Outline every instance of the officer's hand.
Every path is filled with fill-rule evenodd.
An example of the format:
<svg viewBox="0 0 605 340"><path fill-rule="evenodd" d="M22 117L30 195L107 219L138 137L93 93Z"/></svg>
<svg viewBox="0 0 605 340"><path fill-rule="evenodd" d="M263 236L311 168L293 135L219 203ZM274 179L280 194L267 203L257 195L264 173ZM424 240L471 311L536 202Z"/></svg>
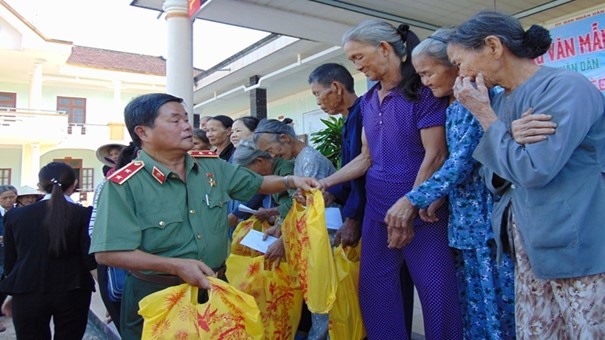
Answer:
<svg viewBox="0 0 605 340"><path fill-rule="evenodd" d="M215 276L213 270L204 263L200 261L192 259L184 259L174 258L176 270L176 274L187 283L193 286L205 289L210 289L211 287L209 282L205 276Z"/></svg>
<svg viewBox="0 0 605 340"><path fill-rule="evenodd" d="M272 263L276 267L280 266L281 260L285 258L285 249L282 238L280 238L277 240L269 246L267 251L265 254L265 259Z"/></svg>
<svg viewBox="0 0 605 340"><path fill-rule="evenodd" d="M361 224L360 221L355 220L347 218L343 224L338 230L335 235L333 245L337 246L341 243L343 248L349 246L356 246L360 238L360 228Z"/></svg>
<svg viewBox="0 0 605 340"><path fill-rule="evenodd" d="M290 176L291 179L294 187L306 191L308 191L312 189L317 189L321 188L321 185L318 180L314 179L315 178L296 176Z"/></svg>

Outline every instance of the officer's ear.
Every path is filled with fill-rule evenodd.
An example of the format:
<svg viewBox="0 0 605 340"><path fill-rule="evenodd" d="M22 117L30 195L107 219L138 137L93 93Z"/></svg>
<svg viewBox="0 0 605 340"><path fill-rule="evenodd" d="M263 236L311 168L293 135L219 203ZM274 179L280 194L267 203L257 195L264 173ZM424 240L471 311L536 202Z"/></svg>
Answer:
<svg viewBox="0 0 605 340"><path fill-rule="evenodd" d="M141 125L137 125L134 129L135 134L138 136L140 140L145 142L149 142L149 127Z"/></svg>

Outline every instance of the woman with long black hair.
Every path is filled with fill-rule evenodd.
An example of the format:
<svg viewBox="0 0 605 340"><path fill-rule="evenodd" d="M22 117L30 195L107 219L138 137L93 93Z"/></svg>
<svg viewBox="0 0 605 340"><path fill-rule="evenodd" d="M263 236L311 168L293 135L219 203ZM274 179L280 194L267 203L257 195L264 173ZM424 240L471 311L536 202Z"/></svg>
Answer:
<svg viewBox="0 0 605 340"><path fill-rule="evenodd" d="M88 255L90 240L88 233L88 224L92 209L80 206L73 202L69 196L74 192L77 182L73 169L65 163L51 162L42 168L39 173L39 188L46 193L43 200L31 205L9 211L5 217L5 264L6 278L0 282L0 291L12 295L12 301L3 305L3 311L8 314L12 314L17 339L51 339L51 334L49 325L52 316L54 327L54 339L81 339L84 335L94 283L90 270L97 267L93 256Z"/></svg>

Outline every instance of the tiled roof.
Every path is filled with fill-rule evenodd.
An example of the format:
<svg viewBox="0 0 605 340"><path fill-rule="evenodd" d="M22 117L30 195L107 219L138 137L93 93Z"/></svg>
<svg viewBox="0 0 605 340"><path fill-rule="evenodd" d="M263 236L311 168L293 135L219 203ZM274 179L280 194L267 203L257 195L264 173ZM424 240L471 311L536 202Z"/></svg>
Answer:
<svg viewBox="0 0 605 340"><path fill-rule="evenodd" d="M67 61L68 64L108 70L138 73L162 76L166 76L166 61L163 57L159 57L132 53L115 51L89 47L79 46L74 45L70 56ZM194 69L191 75L195 76L202 71L198 69Z"/></svg>

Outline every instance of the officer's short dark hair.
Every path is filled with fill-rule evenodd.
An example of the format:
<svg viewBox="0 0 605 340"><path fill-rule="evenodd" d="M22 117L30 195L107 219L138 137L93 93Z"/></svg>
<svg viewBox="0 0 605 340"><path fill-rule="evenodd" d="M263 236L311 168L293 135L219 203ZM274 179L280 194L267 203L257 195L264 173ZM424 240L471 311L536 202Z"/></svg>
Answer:
<svg viewBox="0 0 605 340"><path fill-rule="evenodd" d="M331 83L335 81L340 83L344 85L345 89L350 93L354 93L354 80L350 72L343 66L339 64L333 63L327 63L320 66L313 70L309 76L308 81L309 84L317 83L325 87L330 87Z"/></svg>
<svg viewBox="0 0 605 340"><path fill-rule="evenodd" d="M182 103L184 99L163 93L150 93L135 98L125 107L124 114L125 123L129 133L135 145L139 147L141 146L141 141L135 132L135 127L140 125L153 128L155 120L158 116L160 107L169 102L175 102Z"/></svg>

